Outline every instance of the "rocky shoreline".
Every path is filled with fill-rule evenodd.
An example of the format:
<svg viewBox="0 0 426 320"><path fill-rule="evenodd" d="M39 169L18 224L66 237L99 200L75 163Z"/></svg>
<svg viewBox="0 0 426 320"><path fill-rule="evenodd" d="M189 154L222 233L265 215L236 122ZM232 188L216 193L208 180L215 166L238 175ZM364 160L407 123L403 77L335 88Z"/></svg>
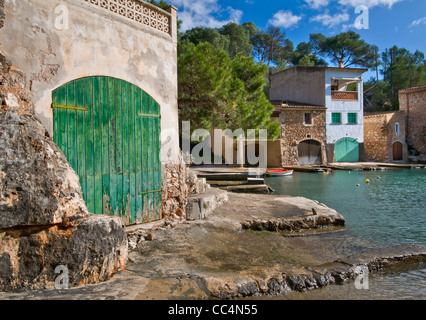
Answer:
<svg viewBox="0 0 426 320"><path fill-rule="evenodd" d="M119 300L216 299L241 299L249 297L276 296L291 292L302 292L353 281L360 275L359 265L367 267L370 273L382 273L402 267L417 268L424 266L426 259L426 248L419 245L404 245L388 248L384 248L357 238L342 227L344 219L338 212L309 199L282 196L235 194L229 194L229 201L204 220L159 224L151 230L134 229L128 234L131 244L129 248L129 261L125 269L117 274L108 282L62 291L47 288L43 290L0 293L0 299L91 299L96 300L115 299ZM292 225L290 233L280 231L290 229L283 226ZM308 233L314 229L321 232ZM287 236L294 235L306 235L302 237Z"/></svg>

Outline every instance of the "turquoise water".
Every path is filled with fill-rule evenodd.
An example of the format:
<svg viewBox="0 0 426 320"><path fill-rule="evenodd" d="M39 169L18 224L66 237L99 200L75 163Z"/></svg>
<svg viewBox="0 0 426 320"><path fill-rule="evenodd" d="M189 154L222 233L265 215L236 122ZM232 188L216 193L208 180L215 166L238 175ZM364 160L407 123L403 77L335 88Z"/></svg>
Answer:
<svg viewBox="0 0 426 320"><path fill-rule="evenodd" d="M266 182L280 195L301 196L319 201L336 210L345 217L347 229L354 235L380 246L389 246L408 243L414 243L426 246L426 169L405 170L371 171L336 171L329 175L295 172L293 177L267 178ZM357 291L353 284L347 284L340 286L331 286L305 293L292 293L280 298L296 300L340 300L426 300L426 269L422 269L371 277L369 290ZM366 179L371 180L367 185Z"/></svg>
<svg viewBox="0 0 426 320"><path fill-rule="evenodd" d="M346 227L353 233L363 238L387 245L393 245L409 243L416 243L426 246L426 169L401 169L399 170L375 171L335 171L329 175L324 175L313 173L302 173L296 172L290 177L267 178L265 182L275 190L275 194L297 196L301 196L318 201L336 210L346 218ZM370 180L369 184L365 183L366 179Z"/></svg>

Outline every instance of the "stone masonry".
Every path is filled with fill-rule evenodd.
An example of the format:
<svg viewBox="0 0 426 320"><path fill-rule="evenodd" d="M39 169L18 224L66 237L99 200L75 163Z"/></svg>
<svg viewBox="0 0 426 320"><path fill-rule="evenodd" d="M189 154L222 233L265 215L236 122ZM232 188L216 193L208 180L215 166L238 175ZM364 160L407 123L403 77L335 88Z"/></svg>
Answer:
<svg viewBox="0 0 426 320"><path fill-rule="evenodd" d="M365 114L364 119L365 150L367 159L382 162L389 162L393 161L393 145L397 142L402 143L403 147L403 159L407 159L407 151L405 129L406 131L406 121L405 112L401 111L397 111L393 112L385 112L369 113ZM399 126L399 133L397 133L396 128L397 123Z"/></svg>
<svg viewBox="0 0 426 320"><path fill-rule="evenodd" d="M325 148L326 138L326 110L324 107L316 106L308 106L285 104L275 101L271 101L276 106L277 110L275 115L278 116L281 124L282 160L282 166L299 166L299 160L298 147L300 142L307 140L314 140L320 142L322 147L322 164L327 163ZM312 118L312 124L304 124L304 118L306 113L310 113Z"/></svg>
<svg viewBox="0 0 426 320"><path fill-rule="evenodd" d="M407 140L412 156L426 155L426 85L421 87L417 87L401 90L399 93L400 110L406 112L407 132Z"/></svg>

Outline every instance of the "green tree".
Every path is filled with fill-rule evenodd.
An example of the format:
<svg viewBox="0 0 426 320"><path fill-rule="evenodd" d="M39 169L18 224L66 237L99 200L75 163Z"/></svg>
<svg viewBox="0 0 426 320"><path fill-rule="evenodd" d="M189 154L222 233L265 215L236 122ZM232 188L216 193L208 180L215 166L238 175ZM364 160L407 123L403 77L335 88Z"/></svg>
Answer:
<svg viewBox="0 0 426 320"><path fill-rule="evenodd" d="M251 56L253 49L253 47L250 42L250 35L249 30L242 25L239 25L233 22L224 25L220 30L219 28L219 33L224 36L228 36L229 41L228 53L232 60L234 58L240 53L241 53L247 56Z"/></svg>
<svg viewBox="0 0 426 320"><path fill-rule="evenodd" d="M413 53L406 49L395 46L385 50L382 55L382 72L384 79L389 85L389 95L391 102L395 109L397 109L399 105L398 91L407 88L426 84L426 62L424 54L418 50Z"/></svg>
<svg viewBox="0 0 426 320"><path fill-rule="evenodd" d="M180 39L179 40L181 48L185 48L190 42L196 45L207 42L211 44L213 48L222 50L227 51L229 50L230 41L228 36L220 34L217 29L204 27L195 27L195 28L188 30L184 33L180 35Z"/></svg>
<svg viewBox="0 0 426 320"><path fill-rule="evenodd" d="M313 44L309 42L309 43L305 42L301 42L297 47L293 54L292 59L292 64L294 65L311 66L327 66L327 65L326 61L318 56L318 51L315 50Z"/></svg>
<svg viewBox="0 0 426 320"><path fill-rule="evenodd" d="M269 137L274 140L279 134L279 127L277 123L272 124L270 118L274 109L264 93L265 81L265 76L267 72L267 66L256 64L253 58L240 53L232 60L224 50L215 48L209 43L205 42L197 45L190 43L183 54L179 58L178 64L179 70L179 107L182 120L191 122L194 127L210 130L214 128L227 129L258 129L263 128L268 130Z"/></svg>
<svg viewBox="0 0 426 320"><path fill-rule="evenodd" d="M259 31L251 36L251 42L253 46L253 54L256 59L260 62L265 63L269 67L272 63L276 66L281 66L289 63L291 59L293 53L294 47L293 43L288 39L286 39L286 35L284 31L277 27L270 26L267 31Z"/></svg>
<svg viewBox="0 0 426 320"><path fill-rule="evenodd" d="M321 34L311 34L310 39L310 43L314 51L330 59L337 64L343 63L344 67L356 67L354 66L369 68L374 67L376 62L376 55L377 47L369 44L362 40L359 34L353 31L349 31L330 37L326 37Z"/></svg>
<svg viewBox="0 0 426 320"><path fill-rule="evenodd" d="M219 124L222 120L218 116L227 110L232 104L231 93L238 92L239 88L231 88L231 79L232 75L231 60L225 51L214 47L208 42L197 44L189 43L178 59L178 102L182 120L185 121L191 121L195 127L200 128L210 129L213 124Z"/></svg>

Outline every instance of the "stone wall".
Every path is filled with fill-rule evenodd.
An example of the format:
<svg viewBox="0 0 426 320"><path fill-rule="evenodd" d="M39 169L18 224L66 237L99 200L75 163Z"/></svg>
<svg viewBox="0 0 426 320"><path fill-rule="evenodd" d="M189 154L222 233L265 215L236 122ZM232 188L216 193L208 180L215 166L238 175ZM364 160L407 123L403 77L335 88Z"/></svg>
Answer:
<svg viewBox="0 0 426 320"><path fill-rule="evenodd" d="M300 142L307 140L315 140L321 143L322 149L322 160L323 164L327 164L327 157L325 152L326 130L325 122L326 120L326 111L296 110L283 110L281 113L280 118L282 134L282 156L283 166L295 166L299 165L298 147ZM304 125L304 114L310 112L312 115L312 125Z"/></svg>
<svg viewBox="0 0 426 320"><path fill-rule="evenodd" d="M407 116L407 139L410 146L414 148L414 153L419 153L414 155L426 155L426 86L422 86L424 87L412 88L400 91L399 94L400 110L405 112Z"/></svg>
<svg viewBox="0 0 426 320"><path fill-rule="evenodd" d="M365 150L367 160L372 160L380 162L388 162L393 161L393 145L396 141L402 143L403 147L403 159L407 159L407 151L405 129L406 131L406 119L404 110L399 112L368 113L364 117L364 128ZM399 123L399 135L396 131L396 124Z"/></svg>
<svg viewBox="0 0 426 320"><path fill-rule="evenodd" d="M181 156L181 160L179 164L167 164L163 166L163 173L162 216L165 220L180 221L186 221L187 217L186 212L186 207L189 195L193 193L196 186L197 178L196 174L192 174Z"/></svg>

